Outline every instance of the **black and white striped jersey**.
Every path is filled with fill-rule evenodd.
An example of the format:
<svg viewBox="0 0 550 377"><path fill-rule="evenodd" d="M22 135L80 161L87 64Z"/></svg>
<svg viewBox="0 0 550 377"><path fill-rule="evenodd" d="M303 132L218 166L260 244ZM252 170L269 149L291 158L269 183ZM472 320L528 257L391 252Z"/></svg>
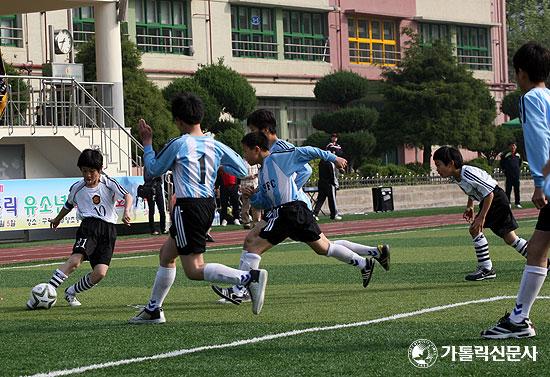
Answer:
<svg viewBox="0 0 550 377"><path fill-rule="evenodd" d="M118 217L116 211L116 200L125 198L123 197L129 192L115 180L101 173L98 185L93 188L86 187L84 179L77 182L72 185L66 202L64 208L71 210L77 205L77 217L81 219L89 217L94 217L116 225Z"/></svg>
<svg viewBox="0 0 550 377"><path fill-rule="evenodd" d="M476 167L467 165L463 165L461 171L461 177L460 182L452 177L451 180L459 186L470 198L479 202L481 201L494 190L498 183L486 171Z"/></svg>

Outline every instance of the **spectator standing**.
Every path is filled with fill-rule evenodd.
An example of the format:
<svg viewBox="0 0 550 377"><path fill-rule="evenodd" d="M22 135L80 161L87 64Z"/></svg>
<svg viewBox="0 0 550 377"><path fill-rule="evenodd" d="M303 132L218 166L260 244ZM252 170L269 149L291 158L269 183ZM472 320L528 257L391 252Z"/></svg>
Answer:
<svg viewBox="0 0 550 377"><path fill-rule="evenodd" d="M221 169L220 173L221 179L220 191L221 211L220 215L221 225L224 226L231 224L240 225L240 222L238 218L240 211L239 193L238 192L237 178ZM229 206L231 206L231 215L228 210Z"/></svg>
<svg viewBox="0 0 550 377"><path fill-rule="evenodd" d="M241 213L241 220L242 220L244 229L250 229L254 227L261 219L262 211L250 205L250 197L244 196L244 195L240 197L242 202ZM241 179L240 186L240 191L242 192L244 188L252 188L254 191L258 186L258 179L259 165L250 165L245 160L245 165L248 170L248 174L246 178Z"/></svg>
<svg viewBox="0 0 550 377"><path fill-rule="evenodd" d="M505 192L511 204L511 195L512 187L514 190L515 206L518 208L522 208L520 200L520 175L522 159L519 153L517 153L517 144L512 140L508 145L509 151L501 154L500 166L504 173L506 178L505 183Z"/></svg>
<svg viewBox="0 0 550 377"><path fill-rule="evenodd" d="M145 199L147 200L148 208L148 216L150 232L154 235L164 234L168 233L166 226L166 215L164 199L164 193L162 183L164 177L152 177L145 170L144 177L144 185L146 188L145 192L146 194ZM160 217L160 231L155 225L154 217L155 213L155 204L158 209Z"/></svg>

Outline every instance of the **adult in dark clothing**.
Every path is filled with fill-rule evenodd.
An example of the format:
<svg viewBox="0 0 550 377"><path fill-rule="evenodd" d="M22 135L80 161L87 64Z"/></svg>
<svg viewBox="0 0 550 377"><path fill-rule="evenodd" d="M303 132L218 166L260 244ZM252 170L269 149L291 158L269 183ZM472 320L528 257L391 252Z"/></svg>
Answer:
<svg viewBox="0 0 550 377"><path fill-rule="evenodd" d="M164 235L167 233L166 224L166 216L164 200L164 194L162 184L163 177L152 177L145 173L144 176L144 186L146 187L145 194L145 199L147 200L149 212L148 213L150 233L154 235L159 235L161 231ZM155 226L154 216L155 212L155 204L159 211L160 219L160 232Z"/></svg>
<svg viewBox="0 0 550 377"><path fill-rule="evenodd" d="M240 225L239 217L240 215L240 210L239 187L236 177L220 169L219 174L221 178L220 193L221 211L220 215L221 225L224 226L231 224ZM231 215L229 215L228 210L229 205L232 209Z"/></svg>
<svg viewBox="0 0 550 377"><path fill-rule="evenodd" d="M318 216L325 201L328 197L328 201L330 213L330 218L333 220L341 220L342 218L338 213L335 197L336 197L336 190L338 187L337 171L334 164L331 162L321 160L319 164L319 172L318 189L317 200L313 211L315 216Z"/></svg>
<svg viewBox="0 0 550 377"><path fill-rule="evenodd" d="M504 173L506 178L505 185L505 191L510 203L512 186L514 190L515 204L517 208L522 208L520 201L520 174L522 159L519 153L517 153L517 146L515 142L509 142L509 151L501 154L500 166Z"/></svg>

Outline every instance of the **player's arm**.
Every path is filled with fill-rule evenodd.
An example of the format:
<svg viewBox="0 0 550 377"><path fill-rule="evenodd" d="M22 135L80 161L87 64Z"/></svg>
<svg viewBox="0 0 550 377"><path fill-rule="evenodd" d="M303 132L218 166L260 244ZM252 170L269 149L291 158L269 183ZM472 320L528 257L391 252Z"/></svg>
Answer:
<svg viewBox="0 0 550 377"><path fill-rule="evenodd" d="M152 146L152 128L142 119L139 120L139 132L144 148L144 152L143 156L144 164L148 174L153 177L162 175L168 171L173 164L181 145L175 141L179 139L177 138L170 140L156 156Z"/></svg>
<svg viewBox="0 0 550 377"><path fill-rule="evenodd" d="M550 197L550 160L548 160L544 167L543 166L542 172L545 178L543 186L543 190L546 196L546 197Z"/></svg>
<svg viewBox="0 0 550 377"><path fill-rule="evenodd" d="M241 156L237 154L234 150L227 146L223 144L218 142L217 144L223 151L222 157L220 162L223 167L224 171L230 174L235 176L240 179L245 178L248 174L248 170Z"/></svg>
<svg viewBox="0 0 550 377"><path fill-rule="evenodd" d="M53 219L51 219L49 220L50 224L50 228L57 229L62 219L71 211L73 207L69 208L66 208L65 206L61 208L61 209L57 216Z"/></svg>
<svg viewBox="0 0 550 377"><path fill-rule="evenodd" d="M296 176L294 180L296 185L298 189L300 189L306 184L310 177L312 173L312 169L310 165L306 163L300 168L296 171Z"/></svg>
<svg viewBox="0 0 550 377"><path fill-rule="evenodd" d="M131 207L133 202L133 198L130 193L126 193L124 196L124 202L125 200L124 209L123 222L127 225L129 226L131 221L130 210L131 212Z"/></svg>
<svg viewBox="0 0 550 377"><path fill-rule="evenodd" d="M115 198L124 199L124 210L123 221L126 225L130 225L130 221L131 219L130 215L130 211L133 199L130 193L116 180L105 175L105 183L108 188L114 193Z"/></svg>
<svg viewBox="0 0 550 377"><path fill-rule="evenodd" d="M495 193L491 192L483 199L483 207L476 217L475 218L471 226L471 228L478 230L478 232L482 232L487 214L492 204L493 198L494 198L494 194Z"/></svg>
<svg viewBox="0 0 550 377"><path fill-rule="evenodd" d="M472 198L468 197L468 202L467 200L466 208L464 212L463 217L466 221L471 222L474 216L474 203Z"/></svg>
<svg viewBox="0 0 550 377"><path fill-rule="evenodd" d="M329 152L320 149L315 147L305 146L307 147L297 147L293 150L291 158L286 158L288 159L288 163L292 168L292 172L296 172L300 167L302 165L314 159L320 158L326 161L332 162L340 169L344 169L347 165L347 161L343 158L337 156Z"/></svg>

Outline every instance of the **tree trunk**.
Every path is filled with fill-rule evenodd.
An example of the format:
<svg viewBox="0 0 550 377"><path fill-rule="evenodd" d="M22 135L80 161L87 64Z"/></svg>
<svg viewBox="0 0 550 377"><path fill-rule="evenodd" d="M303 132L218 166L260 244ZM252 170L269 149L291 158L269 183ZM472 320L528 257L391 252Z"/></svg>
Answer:
<svg viewBox="0 0 550 377"><path fill-rule="evenodd" d="M430 168L431 162L432 153L431 152L431 144L423 144L423 167L428 168Z"/></svg>

